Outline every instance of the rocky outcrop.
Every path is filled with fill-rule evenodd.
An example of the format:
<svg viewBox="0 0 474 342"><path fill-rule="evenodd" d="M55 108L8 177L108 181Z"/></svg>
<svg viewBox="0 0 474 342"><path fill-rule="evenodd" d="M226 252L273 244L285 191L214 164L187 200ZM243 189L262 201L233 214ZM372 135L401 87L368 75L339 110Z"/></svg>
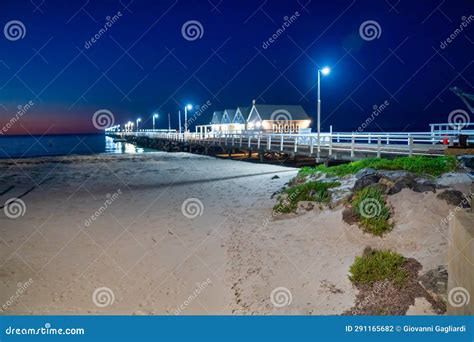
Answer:
<svg viewBox="0 0 474 342"><path fill-rule="evenodd" d="M437 195L437 198L444 200L449 204L463 208L470 208L469 200L461 191L455 190L446 190L441 193Z"/></svg>

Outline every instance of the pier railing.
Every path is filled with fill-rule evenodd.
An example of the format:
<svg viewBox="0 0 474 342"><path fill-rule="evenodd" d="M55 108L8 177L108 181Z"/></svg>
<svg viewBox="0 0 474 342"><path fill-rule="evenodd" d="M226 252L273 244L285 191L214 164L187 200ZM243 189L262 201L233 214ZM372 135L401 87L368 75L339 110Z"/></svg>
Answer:
<svg viewBox="0 0 474 342"><path fill-rule="evenodd" d="M309 155L320 155L331 156L336 153L344 153L355 159L355 153L370 154L380 157L382 155L443 155L446 147L451 146L458 142L458 134L451 133L413 132L365 133L343 132L321 133L319 139L317 133L304 134L252 133L230 133L214 132L186 133L142 131L144 132L116 132L125 136L140 136L182 142L186 142L207 145L218 145L233 148L237 148ZM474 134L469 137L474 138Z"/></svg>

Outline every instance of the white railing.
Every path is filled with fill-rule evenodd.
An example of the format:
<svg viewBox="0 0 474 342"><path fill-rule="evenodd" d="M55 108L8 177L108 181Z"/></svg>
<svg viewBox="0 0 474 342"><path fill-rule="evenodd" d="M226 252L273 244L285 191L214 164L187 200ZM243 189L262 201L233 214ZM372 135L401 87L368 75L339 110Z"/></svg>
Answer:
<svg viewBox="0 0 474 342"><path fill-rule="evenodd" d="M121 132L120 135L140 136L185 142L200 142L204 144L223 145L228 147L253 149L308 154L314 154L324 152L331 156L336 152L342 152L349 153L352 158L357 153L372 153L380 157L383 154L412 155L442 155L446 147L454 145L458 140L458 136L453 134L433 134L429 132L405 132L375 133L371 132L363 133L349 133L343 132L321 133L319 141L317 134L287 134L265 133L227 133L209 132L195 133L151 132ZM474 138L474 134L469 137Z"/></svg>

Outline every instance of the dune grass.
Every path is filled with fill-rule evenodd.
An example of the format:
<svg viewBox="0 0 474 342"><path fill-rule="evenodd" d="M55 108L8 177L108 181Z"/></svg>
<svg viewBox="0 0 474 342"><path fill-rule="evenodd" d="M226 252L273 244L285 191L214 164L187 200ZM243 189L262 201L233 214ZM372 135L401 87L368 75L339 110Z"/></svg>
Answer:
<svg viewBox="0 0 474 342"><path fill-rule="evenodd" d="M342 176L356 173L360 170L366 168L373 168L379 170L402 170L412 172L418 174L424 174L434 176L438 176L443 173L455 170L457 166L456 158L452 156L431 157L419 156L415 156L411 157L398 157L393 159L371 158L363 159L349 163L330 167L323 165L319 165L316 167L304 167L299 170L300 175L309 175L317 172L321 172L335 176Z"/></svg>
<svg viewBox="0 0 474 342"><path fill-rule="evenodd" d="M327 182L311 181L288 188L283 191L286 196L278 196L278 203L273 208L274 211L282 213L287 213L295 211L299 201L312 201L322 203L326 203L330 200L328 189L341 185L339 182Z"/></svg>
<svg viewBox="0 0 474 342"><path fill-rule="evenodd" d="M393 282L398 285L403 285L406 281L408 277L408 272L403 267L406 260L404 257L397 253L387 250L374 250L367 247L364 251L362 256L357 256L354 262L350 267L349 271L350 273L349 278L353 284L358 285L364 284L368 285L372 285L374 282L384 280L386 279Z"/></svg>
<svg viewBox="0 0 474 342"><path fill-rule="evenodd" d="M351 203L352 209L357 215L359 220L359 224L363 230L377 236L381 236L392 229L392 225L388 221L390 217L390 210L381 191L377 188L373 187L366 187L356 192L353 196Z"/></svg>

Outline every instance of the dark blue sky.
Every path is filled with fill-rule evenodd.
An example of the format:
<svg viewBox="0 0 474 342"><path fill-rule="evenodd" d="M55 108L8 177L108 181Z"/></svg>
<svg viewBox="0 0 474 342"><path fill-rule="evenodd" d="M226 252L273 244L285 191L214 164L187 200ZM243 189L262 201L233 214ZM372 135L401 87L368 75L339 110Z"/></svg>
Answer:
<svg viewBox="0 0 474 342"><path fill-rule="evenodd" d="M159 127L167 127L167 113L172 112L172 126L176 128L179 105L188 102L200 105L210 101L213 105L197 119L197 123L208 123L214 110L249 105L254 98L260 103L279 104L301 104L314 119L316 112L316 71L318 66L330 65L333 72L322 80L322 125L325 130L332 124L335 130L356 130L372 111L373 106L388 101L389 105L366 130L409 130L426 129L429 122L447 122L449 113L456 109L466 109L461 100L449 91L449 87L455 85L473 94L474 18L466 24L474 8L472 0L436 1L317 1L313 0L283 1L206 1L86 0L70 1L48 0L2 0L0 4L1 29L12 20L19 20L27 31L22 39L8 40L5 33L0 36L0 123L4 124L15 114L17 106L33 101L32 107L6 134L93 132L92 115L99 109L111 110L117 124L142 116L145 125L151 127L151 113L160 112ZM202 37L191 41L182 36L182 25L189 20L197 20L203 27ZM360 25L368 20L377 21L381 35L376 39L364 41L359 32ZM89 49L84 46L107 22L106 17L115 15L119 11L123 14ZM263 45L296 11L300 14L266 49ZM461 27L464 20L463 31L442 49L440 44Z"/></svg>

